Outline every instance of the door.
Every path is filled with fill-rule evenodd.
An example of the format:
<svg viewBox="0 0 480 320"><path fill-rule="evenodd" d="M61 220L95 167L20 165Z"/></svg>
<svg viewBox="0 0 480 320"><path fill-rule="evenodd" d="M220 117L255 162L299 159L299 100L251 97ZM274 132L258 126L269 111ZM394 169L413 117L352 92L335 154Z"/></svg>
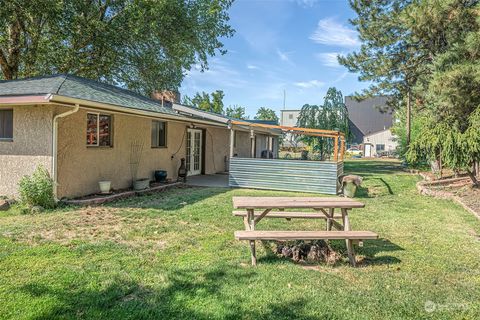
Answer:
<svg viewBox="0 0 480 320"><path fill-rule="evenodd" d="M370 144L365 144L364 147L365 151L365 155L363 156L368 157L372 157L372 145Z"/></svg>
<svg viewBox="0 0 480 320"><path fill-rule="evenodd" d="M202 130L194 129L187 129L186 154L186 165L189 176L201 174L202 164Z"/></svg>

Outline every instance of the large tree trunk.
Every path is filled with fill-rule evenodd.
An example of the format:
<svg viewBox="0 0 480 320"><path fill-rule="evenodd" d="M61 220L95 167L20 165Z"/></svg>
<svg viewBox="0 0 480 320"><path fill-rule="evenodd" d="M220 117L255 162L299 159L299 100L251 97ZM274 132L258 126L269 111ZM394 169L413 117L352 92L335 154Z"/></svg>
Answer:
<svg viewBox="0 0 480 320"><path fill-rule="evenodd" d="M16 79L18 75L19 65L20 61L21 35L21 27L20 23L17 18L8 28L9 41L8 42L8 48L4 49L0 47L0 65L4 79L9 80Z"/></svg>

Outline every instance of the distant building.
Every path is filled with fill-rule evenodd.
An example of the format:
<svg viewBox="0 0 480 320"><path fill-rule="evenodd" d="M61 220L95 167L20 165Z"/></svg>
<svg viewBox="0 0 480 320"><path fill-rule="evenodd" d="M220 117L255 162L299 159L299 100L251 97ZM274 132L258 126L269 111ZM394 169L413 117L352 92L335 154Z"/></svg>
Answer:
<svg viewBox="0 0 480 320"><path fill-rule="evenodd" d="M349 116L349 123L353 138L351 143L360 145L363 150L365 145L364 156L375 156L380 153L391 152L396 148L397 144L390 130L393 123L393 114L387 108L388 96L379 96L359 101L355 100L353 96L345 96L345 103ZM280 124L283 126L291 126L295 127L300 113L300 109L291 109L287 110L281 110ZM294 146L303 146L303 144L296 142L293 135L287 135L283 142L283 146L289 147Z"/></svg>
<svg viewBox="0 0 480 320"><path fill-rule="evenodd" d="M295 127L297 126L297 122L300 112L300 110L295 109L292 109L288 110L281 110L280 123L281 126ZM286 134L284 139L283 142L283 146L286 147L301 147L305 145L302 142L296 141L295 136L296 138L296 135L290 134Z"/></svg>
<svg viewBox="0 0 480 320"><path fill-rule="evenodd" d="M355 100L355 98L350 96L345 96L345 103L349 116L350 127L354 137L352 142L359 144L363 143L364 136L377 132L391 128L393 121L393 114L389 111L384 112L380 110L387 109L388 96L380 96L367 99L360 101Z"/></svg>

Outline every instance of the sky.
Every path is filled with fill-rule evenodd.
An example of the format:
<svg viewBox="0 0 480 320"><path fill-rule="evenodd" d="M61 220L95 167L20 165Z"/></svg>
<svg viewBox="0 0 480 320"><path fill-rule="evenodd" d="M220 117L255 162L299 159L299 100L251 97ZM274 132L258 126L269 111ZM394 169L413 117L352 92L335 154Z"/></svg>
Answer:
<svg viewBox="0 0 480 320"><path fill-rule="evenodd" d="M259 107L273 108L279 116L284 103L284 89L286 98L286 109L299 109L305 104L321 104L328 88L334 86L342 91L343 95L350 95L368 86L358 81L358 75L348 72L345 67L338 65L336 58L337 54L344 54L358 49L360 45L356 32L347 20L354 17L354 13L349 6L347 0L236 0L230 9L230 24L236 31L233 37L223 40L227 54L214 56L209 59L209 70L201 72L199 66L195 66L186 75L180 90L182 95L193 96L196 92L221 90L225 92L224 106L237 105L244 107L252 119Z"/></svg>

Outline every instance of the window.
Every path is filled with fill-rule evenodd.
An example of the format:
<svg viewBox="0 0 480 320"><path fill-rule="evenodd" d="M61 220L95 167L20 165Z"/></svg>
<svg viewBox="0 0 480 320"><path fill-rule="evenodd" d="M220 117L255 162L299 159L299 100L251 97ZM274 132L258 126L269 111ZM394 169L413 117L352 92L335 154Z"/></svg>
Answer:
<svg viewBox="0 0 480 320"><path fill-rule="evenodd" d="M377 152L384 151L385 149L385 144L376 144L376 150Z"/></svg>
<svg viewBox="0 0 480 320"><path fill-rule="evenodd" d="M95 113L87 113L87 125L86 138L87 146L95 146L108 147L112 146L112 120L110 115L107 115Z"/></svg>
<svg viewBox="0 0 480 320"><path fill-rule="evenodd" d="M0 110L0 140L12 140L13 138L13 110Z"/></svg>
<svg viewBox="0 0 480 320"><path fill-rule="evenodd" d="M151 144L152 148L165 147L167 146L166 141L166 122L162 121L152 121L152 129L151 133L152 137Z"/></svg>
<svg viewBox="0 0 480 320"><path fill-rule="evenodd" d="M289 119L293 119L293 114L289 114Z"/></svg>

